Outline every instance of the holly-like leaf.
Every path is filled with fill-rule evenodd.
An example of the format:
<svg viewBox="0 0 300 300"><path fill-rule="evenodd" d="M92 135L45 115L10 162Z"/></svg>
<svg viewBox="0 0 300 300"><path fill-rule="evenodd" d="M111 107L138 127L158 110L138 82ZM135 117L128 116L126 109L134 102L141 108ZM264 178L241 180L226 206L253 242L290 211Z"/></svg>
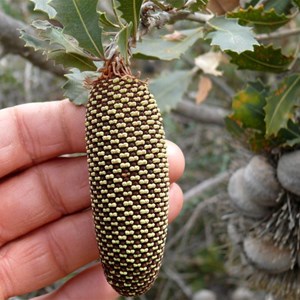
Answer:
<svg viewBox="0 0 300 300"><path fill-rule="evenodd" d="M181 100L189 85L191 81L193 76L193 72L189 71L179 70L178 71L168 72L163 73L157 78L151 81L149 87L150 91L154 94L155 98L157 101L158 105L162 111L168 111L173 108L176 107L177 103Z"/></svg>
<svg viewBox="0 0 300 300"><path fill-rule="evenodd" d="M35 28L39 30L39 37L46 41L49 41L49 43L54 45L60 46L62 50L63 49L68 53L75 53L83 56L87 56L87 54L79 45L77 40L70 36L66 34L64 34L62 29L53 25L47 21L43 20L37 20L32 23L32 24Z"/></svg>
<svg viewBox="0 0 300 300"><path fill-rule="evenodd" d="M124 27L118 34L118 38L117 41L118 47L121 55L125 60L127 64L129 61L129 43L128 43L130 35L132 28L132 23L130 23Z"/></svg>
<svg viewBox="0 0 300 300"><path fill-rule="evenodd" d="M227 53L231 58L230 62L237 65L239 69L244 69L265 72L281 73L282 72L288 70L290 66L294 60L294 56L286 56L282 54L280 49L274 49L272 45L268 46L260 45L262 46L254 46L254 51L246 51L240 54L231 51L227 51Z"/></svg>
<svg viewBox="0 0 300 300"><path fill-rule="evenodd" d="M287 128L288 119L292 119L295 105L300 104L300 74L293 74L282 81L282 82L275 91L271 93L267 99L267 103L265 107L266 136L276 136L281 128Z"/></svg>
<svg viewBox="0 0 300 300"><path fill-rule="evenodd" d="M134 0L128 1L120 0L119 2L120 4L118 8L118 10L122 12L122 18L126 20L127 24L133 23L132 24L132 36L135 38L137 34L137 31L140 19L140 12L143 1L144 0Z"/></svg>
<svg viewBox="0 0 300 300"><path fill-rule="evenodd" d="M41 51L45 54L51 51L53 51L60 48L56 45L50 45L49 41L46 41L39 38L30 34L23 30L20 30L21 33L20 38L22 38L25 42L25 46L33 48L36 51Z"/></svg>
<svg viewBox="0 0 300 300"><path fill-rule="evenodd" d="M245 128L252 128L261 131L263 134L265 131L265 125L264 118L265 116L264 107L266 103L267 88L260 81L252 83L248 83L245 89L236 94L233 99L232 106L233 113L231 118L238 121Z"/></svg>
<svg viewBox="0 0 300 300"><path fill-rule="evenodd" d="M51 6L49 4L49 0L30 0L35 4L34 9L34 11L41 11L47 14L50 19L54 18L56 14L56 10Z"/></svg>
<svg viewBox="0 0 300 300"><path fill-rule="evenodd" d="M75 51L66 53L66 49L60 44L54 42L50 43L50 38L48 37L40 38L29 34L21 30L21 37L25 42L25 47L32 47L36 51L40 51L46 55L47 59L53 60L55 64L60 64L67 68L75 67L82 71L89 70L96 70L97 68L92 61L88 58L79 54Z"/></svg>
<svg viewBox="0 0 300 300"><path fill-rule="evenodd" d="M258 7L250 7L246 9L239 9L238 11L230 12L226 15L230 18L239 18L239 23L243 24L254 25L256 32L270 32L275 30L289 22L291 19L284 14L279 14L273 9L266 11L262 5Z"/></svg>
<svg viewBox="0 0 300 300"><path fill-rule="evenodd" d="M100 23L102 26L102 27L110 29L110 28L115 29L119 28L119 26L118 25L113 23L112 21L108 19L106 12L99 11L98 13L99 15L99 19Z"/></svg>
<svg viewBox="0 0 300 300"><path fill-rule="evenodd" d="M206 38L212 40L210 45L216 45L220 47L223 51L228 50L239 53L246 51L253 51L253 45L259 45L258 41L254 37L254 36L250 27L243 26L239 25L237 19L229 19L222 17L216 17L209 20L208 23L215 30L207 34Z"/></svg>
<svg viewBox="0 0 300 300"><path fill-rule="evenodd" d="M181 31L178 32L183 36L180 40L175 40L165 39L164 37L156 38L143 38L141 42L138 42L136 48L132 49L134 54L136 58L147 59L153 59L168 60L179 59L181 55L187 51L198 39L203 38L203 30L200 26L199 28Z"/></svg>
<svg viewBox="0 0 300 300"><path fill-rule="evenodd" d="M278 136L277 138L280 142L281 140L281 145L284 147L292 147L299 146L300 144L300 130L299 123L291 120L289 120L287 124L287 127L282 129L278 132Z"/></svg>
<svg viewBox="0 0 300 300"><path fill-rule="evenodd" d="M86 79L94 80L95 79L99 76L99 72L93 72L89 71L81 72L78 69L75 68L71 69L71 73L65 75L68 79L66 83L65 83L63 87L64 91L65 91L64 96L70 99L74 104L79 105L84 105L87 103L89 95L89 90L84 83Z"/></svg>
<svg viewBox="0 0 300 300"><path fill-rule="evenodd" d="M232 103L232 114L227 117L225 121L228 131L239 139L244 145L250 147L251 151L257 152L268 149L270 145L269 141L265 137L265 124L264 120L265 116L264 107L266 103L266 97L270 89L260 81L248 83L245 89L236 94Z"/></svg>
<svg viewBox="0 0 300 300"><path fill-rule="evenodd" d="M102 31L99 25L99 17L97 11L96 11L98 0L91 0L87 1L83 0L53 0L49 3L57 12L55 17L63 26L63 33L67 34L75 38L79 43L80 47L88 51L97 57L103 58L104 54L101 35Z"/></svg>

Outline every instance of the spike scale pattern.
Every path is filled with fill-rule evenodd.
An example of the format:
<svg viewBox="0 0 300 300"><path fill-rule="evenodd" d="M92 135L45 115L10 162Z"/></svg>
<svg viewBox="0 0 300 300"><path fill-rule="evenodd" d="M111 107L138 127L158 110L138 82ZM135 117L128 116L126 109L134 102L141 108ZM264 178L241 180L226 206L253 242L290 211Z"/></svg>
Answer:
<svg viewBox="0 0 300 300"><path fill-rule="evenodd" d="M90 180L91 199L97 240L100 256L108 282L122 295L131 297L145 293L151 286L158 274L162 259L167 231L168 198L169 180L165 139L161 116L155 100L148 90L147 84L131 76L115 77L108 79L100 79L94 83L87 106L86 119L86 142Z"/></svg>

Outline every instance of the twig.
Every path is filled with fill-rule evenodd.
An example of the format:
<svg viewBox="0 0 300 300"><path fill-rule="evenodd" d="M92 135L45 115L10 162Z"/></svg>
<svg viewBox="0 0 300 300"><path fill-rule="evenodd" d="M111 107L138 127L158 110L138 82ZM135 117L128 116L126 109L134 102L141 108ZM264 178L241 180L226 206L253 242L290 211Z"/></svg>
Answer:
<svg viewBox="0 0 300 300"><path fill-rule="evenodd" d="M215 176L204 181L203 181L186 192L184 194L184 201L186 202L190 200L195 197L200 195L208 190L213 188L229 179L231 172L229 171L225 171Z"/></svg>
<svg viewBox="0 0 300 300"><path fill-rule="evenodd" d="M289 29L283 30L276 32L275 32L268 34L260 34L256 36L256 39L261 41L275 39L279 39L293 36L298 35L300 35L300 28L295 28L297 29Z"/></svg>
<svg viewBox="0 0 300 300"><path fill-rule="evenodd" d="M39 68L46 70L60 76L64 76L65 71L62 67L54 65L53 61L48 61L44 55L39 52L35 52L32 48L25 47L25 43L20 37L19 29L23 29L30 34L33 34L33 30L25 24L21 22L16 20L0 11L0 42L2 45L5 53L17 54L23 57Z"/></svg>
<svg viewBox="0 0 300 300"><path fill-rule="evenodd" d="M205 201L200 202L194 210L192 215L189 219L187 223L173 236L171 240L167 243L166 248L169 249L175 244L183 237L186 237L187 233L191 230L200 215L206 207L216 203L220 200L220 195L216 195L212 197L204 200Z"/></svg>
<svg viewBox="0 0 300 300"><path fill-rule="evenodd" d="M186 100L179 102L177 106L173 111L174 113L178 115L187 117L201 123L212 124L220 126L224 126L224 119L229 113L229 111L219 107L207 105L205 104L197 105L194 103L190 101Z"/></svg>
<svg viewBox="0 0 300 300"><path fill-rule="evenodd" d="M213 76L209 76L209 77L213 82L214 83L224 92L231 98L235 95L235 91L223 80L224 79L219 77Z"/></svg>
<svg viewBox="0 0 300 300"><path fill-rule="evenodd" d="M193 294L192 290L187 285L184 281L179 275L179 274L168 268L165 268L163 269L167 276L173 280L180 288L185 295L186 295L188 299L191 299Z"/></svg>

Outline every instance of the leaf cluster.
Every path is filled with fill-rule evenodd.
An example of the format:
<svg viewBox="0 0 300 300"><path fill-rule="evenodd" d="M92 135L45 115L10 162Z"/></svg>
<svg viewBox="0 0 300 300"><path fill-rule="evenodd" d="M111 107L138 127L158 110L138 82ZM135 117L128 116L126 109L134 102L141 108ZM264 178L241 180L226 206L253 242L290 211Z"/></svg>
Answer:
<svg viewBox="0 0 300 300"><path fill-rule="evenodd" d="M261 81L250 82L245 89L236 94L232 103L232 114L226 118L226 124L229 131L249 146L252 151L259 152L270 152L275 148L287 148L299 145L300 141L299 115L300 99L300 74L294 74L287 77L280 82L276 88L272 89L268 86L264 85Z"/></svg>
<svg viewBox="0 0 300 300"><path fill-rule="evenodd" d="M267 43L268 37L278 33L297 17L300 6L300 0L269 0L263 1L253 0L247 1L243 7L238 6L238 1L232 1L230 9L214 10L215 3L224 8L224 4L216 0L156 0L148 1L138 0L110 0L110 10L103 11L99 0L86 1L82 0L33 0L36 10L44 12L47 19L34 21L32 25L38 33L35 37L23 31L22 36L27 45L46 54L48 58L70 70L66 76L68 80L64 87L66 96L70 98L77 104L85 104L88 92L83 83L86 77L96 78L104 60L109 58L117 52L121 55L126 63L130 65L130 58L139 59L173 61L179 60L186 52L194 58L198 55L197 51L190 51L201 43L210 46L210 52L221 50L238 69L255 71L261 73L279 73L289 72L297 60L296 49L288 54L271 44ZM236 95L233 101L233 114L226 120L232 131L239 131L241 137L249 143L254 150L266 149L273 146L270 140L275 138L277 146L294 143L299 137L289 130L296 125L295 112L298 102L294 91L298 91L299 80L293 81L293 77L288 77L277 86L284 91L283 86L288 86L280 97L276 88L273 92L263 85L249 83L245 90ZM196 64L192 70L178 70L166 72L151 82L150 87L162 109L167 110L175 106L191 83L202 71ZM170 25L167 30L152 30L168 24ZM287 89L290 84L295 84L292 89ZM254 119L253 112L254 107L256 112ZM215 74L222 74L217 70Z"/></svg>

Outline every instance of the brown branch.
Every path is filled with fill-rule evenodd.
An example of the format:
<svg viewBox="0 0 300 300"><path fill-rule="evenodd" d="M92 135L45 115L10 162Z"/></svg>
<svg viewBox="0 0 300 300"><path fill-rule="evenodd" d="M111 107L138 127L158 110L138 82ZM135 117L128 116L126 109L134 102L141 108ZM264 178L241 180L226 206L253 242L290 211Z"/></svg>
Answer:
<svg viewBox="0 0 300 300"><path fill-rule="evenodd" d="M285 38L297 35L300 35L300 28L296 28L294 29L290 29L282 30L268 34L261 34L256 36L257 40L263 41L264 40L278 39Z"/></svg>
<svg viewBox="0 0 300 300"><path fill-rule="evenodd" d="M173 111L176 115L180 115L201 123L211 124L220 126L224 126L224 119L228 114L230 112L222 108L208 105L205 104L197 105L190 101L184 100L185 101L181 101Z"/></svg>
<svg viewBox="0 0 300 300"><path fill-rule="evenodd" d="M198 197L205 192L210 189L214 188L219 185L223 183L229 179L231 175L231 171L225 171L221 173L204 181L201 182L186 192L184 194L184 198L185 202L190 201L193 197Z"/></svg>
<svg viewBox="0 0 300 300"><path fill-rule="evenodd" d="M54 75L62 76L65 74L65 70L60 66L54 65L53 61L48 61L44 55L39 52L35 52L32 48L25 47L25 43L20 37L20 29L24 30L28 33L34 35L33 29L29 26L22 22L16 20L0 11L0 42L2 46L4 53L9 53L19 55L31 62L34 65L42 69L50 72L56 74Z"/></svg>

